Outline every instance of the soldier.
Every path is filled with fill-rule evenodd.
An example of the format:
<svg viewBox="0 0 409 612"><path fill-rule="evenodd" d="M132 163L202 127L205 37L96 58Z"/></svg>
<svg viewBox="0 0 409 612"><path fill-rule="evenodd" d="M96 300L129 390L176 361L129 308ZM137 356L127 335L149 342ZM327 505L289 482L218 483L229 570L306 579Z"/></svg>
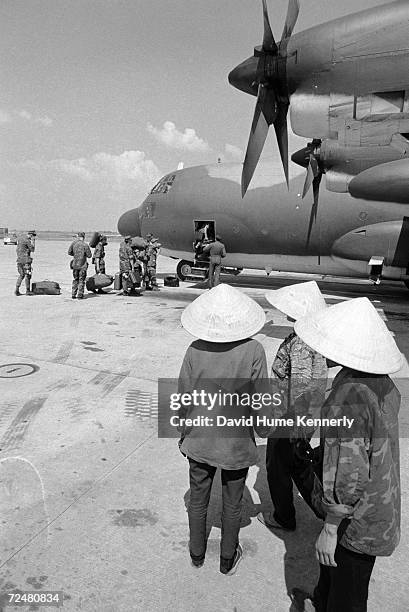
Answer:
<svg viewBox="0 0 409 612"><path fill-rule="evenodd" d="M208 278L209 282L209 288L211 288L218 285L220 281L221 261L226 255L226 251L225 246L222 241L220 236L216 234L216 240L212 242L203 248L203 253L209 253L210 257L209 270L209 274Z"/></svg>
<svg viewBox="0 0 409 612"><path fill-rule="evenodd" d="M399 392L389 375L400 370L403 365L402 356L390 332L369 300L365 297L352 299L319 311L296 322L295 329L298 336L313 349L330 360L329 366L339 365L343 366L333 381L331 392L322 408L322 417L330 422L352 417L352 427L328 427L324 424L321 430L322 476L321 504L325 514L325 523L316 543L316 556L320 563L320 577L312 600L306 600L304 610L340 612L363 612L367 610L368 588L376 556L390 556L398 544L400 535L400 492L398 416L401 399Z"/></svg>
<svg viewBox="0 0 409 612"><path fill-rule="evenodd" d="M145 285L147 290L159 291L160 290L157 283L156 274L157 257L160 251L161 245L156 237L149 233L146 237L148 244L146 248L146 264Z"/></svg>
<svg viewBox="0 0 409 612"><path fill-rule="evenodd" d="M107 237L101 234L98 242L94 250L93 259L96 274L105 274L105 248L104 248L107 244ZM104 294L104 291L100 288L95 292Z"/></svg>
<svg viewBox="0 0 409 612"><path fill-rule="evenodd" d="M36 232L33 230L26 232L28 233L19 237L16 251L17 253L17 270L19 275L16 283L15 294L17 296L21 295L19 289L24 278L25 281L26 291L26 295L33 295L30 287L32 271L31 265L32 263L32 259L31 255L35 249L35 240Z"/></svg>
<svg viewBox="0 0 409 612"><path fill-rule="evenodd" d="M71 266L73 274L72 291L72 299L83 299L84 295L84 289L87 273L88 264L87 259L92 257L91 251L89 246L85 241L85 232L78 232L77 237L71 244L68 251L68 255L72 256Z"/></svg>
<svg viewBox="0 0 409 612"><path fill-rule="evenodd" d="M130 278L130 273L134 268L134 254L133 250L130 245L131 241L131 236L126 236L120 245L119 252L119 263L121 275L122 277L123 295L129 295L133 284Z"/></svg>

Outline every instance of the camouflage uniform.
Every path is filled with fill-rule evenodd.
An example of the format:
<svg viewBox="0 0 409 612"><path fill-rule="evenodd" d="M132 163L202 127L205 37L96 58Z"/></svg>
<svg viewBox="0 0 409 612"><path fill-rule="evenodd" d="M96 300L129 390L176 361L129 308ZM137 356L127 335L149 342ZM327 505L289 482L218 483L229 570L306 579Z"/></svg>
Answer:
<svg viewBox="0 0 409 612"><path fill-rule="evenodd" d="M89 246L84 240L77 239L69 246L68 255L73 256L72 265L73 278L72 287L72 298L78 297L79 299L83 298L88 265L87 258L91 258L92 254Z"/></svg>
<svg viewBox="0 0 409 612"><path fill-rule="evenodd" d="M16 284L15 294L19 296L19 289L23 280L25 280L26 289L26 293L30 293L30 286L32 270L31 266L32 262L31 254L35 249L34 243L27 235L19 237L16 251L17 253L17 266L18 276Z"/></svg>
<svg viewBox="0 0 409 612"><path fill-rule="evenodd" d="M287 412L286 417L296 419L297 415L315 418L319 416L325 398L328 370L325 358L306 345L293 331L279 347L272 368L272 377L278 381L279 388L285 400L281 412ZM267 477L271 496L274 506L274 520L289 530L295 529L296 523L293 495L293 480L307 504L318 514L311 500L311 478L306 478L306 470L309 466L307 454L313 430L307 432L303 426L299 431L294 428L293 435L285 438L269 438L267 442L266 461ZM283 416L276 413L277 417Z"/></svg>
<svg viewBox="0 0 409 612"><path fill-rule="evenodd" d="M100 273L105 274L106 269L105 266L105 251L104 244L101 240L94 249L93 260L95 266L95 270L96 274Z"/></svg>
<svg viewBox="0 0 409 612"><path fill-rule="evenodd" d="M130 279L129 273L133 269L134 261L134 253L128 241L124 240L120 245L119 252L119 265L122 278L123 291L126 295L132 288L133 284Z"/></svg>
<svg viewBox="0 0 409 612"><path fill-rule="evenodd" d="M400 406L400 393L387 375L371 375L343 368L334 380L331 392L322 409L322 418L338 418L344 416L355 419L351 432L343 433L323 426L321 434L321 450L323 457L323 487L322 502L326 515L325 522L338 526L338 544L335 551L336 568L320 565L320 578L314 593L314 601L317 610L366 610L370 577L377 556L390 556L398 544L400 536L400 484L398 414Z"/></svg>
<svg viewBox="0 0 409 612"><path fill-rule="evenodd" d="M155 237L149 240L146 250L146 262L145 283L147 289L159 290L157 282L156 274L157 256L161 247L161 245Z"/></svg>

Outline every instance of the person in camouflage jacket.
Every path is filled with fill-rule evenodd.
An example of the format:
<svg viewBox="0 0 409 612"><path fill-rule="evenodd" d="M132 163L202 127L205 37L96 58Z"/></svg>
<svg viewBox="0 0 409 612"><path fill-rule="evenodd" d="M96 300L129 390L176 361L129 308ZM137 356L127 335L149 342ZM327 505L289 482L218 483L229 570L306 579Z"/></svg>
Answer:
<svg viewBox="0 0 409 612"><path fill-rule="evenodd" d="M296 333L314 349L328 356L330 366L343 365L334 380L331 391L323 406L321 417L323 421L321 430L322 478L321 502L325 515L324 525L316 543L316 556L320 563L320 576L313 597L303 609L321 612L366 612L370 578L377 556L390 556L398 544L400 536L400 481L398 416L401 400L400 393L388 374L398 371L403 365L402 356L385 324L367 298L357 298L337 305L309 320L301 320L295 324ZM334 420L344 418L353 419L351 426L343 426Z"/></svg>
<svg viewBox="0 0 409 612"><path fill-rule="evenodd" d="M68 255L72 256L71 267L73 275L72 288L72 299L78 298L79 299L83 299L84 295L84 290L87 274L88 263L87 259L92 257L91 251L89 246L85 241L85 233L80 231L77 235L77 239L72 242L68 251Z"/></svg>
<svg viewBox="0 0 409 612"><path fill-rule="evenodd" d="M17 265L18 277L16 282L15 293L16 297L20 295L20 288L23 280L25 280L26 291L26 295L32 295L31 288L32 262L32 254L35 249L35 240L36 232L32 230L21 236L18 240L16 252L17 252Z"/></svg>
<svg viewBox="0 0 409 612"><path fill-rule="evenodd" d="M291 431L285 430L282 437L268 438L266 453L266 470L271 499L274 506L274 512L270 516L258 515L258 520L267 527L292 531L296 530L296 515L293 497L293 481L306 502L317 516L321 516L311 501L312 487L312 475L308 475L310 464L308 454L311 450L309 443L315 428L308 430L304 427L294 427ZM292 331L281 344L273 362L271 375L285 400L280 412L285 413L285 417L294 419L295 424L297 416L318 417L325 398L328 372L326 359L308 346ZM316 283L312 281L295 286L289 286L266 294L266 298L277 308L288 315L288 320L294 322L294 317L304 316L313 309L326 307L325 301ZM276 412L275 417L284 416Z"/></svg>
<svg viewBox="0 0 409 612"><path fill-rule="evenodd" d="M123 295L129 295L130 291L132 290L133 284L130 277L130 273L134 268L134 252L131 246L131 236L126 236L120 244L119 253L119 265L122 279Z"/></svg>
<svg viewBox="0 0 409 612"><path fill-rule="evenodd" d="M146 255L145 280L145 285L146 289L150 290L159 291L156 275L157 257L159 253L161 246L157 238L153 237L152 234L147 234L146 239L148 243L145 251Z"/></svg>

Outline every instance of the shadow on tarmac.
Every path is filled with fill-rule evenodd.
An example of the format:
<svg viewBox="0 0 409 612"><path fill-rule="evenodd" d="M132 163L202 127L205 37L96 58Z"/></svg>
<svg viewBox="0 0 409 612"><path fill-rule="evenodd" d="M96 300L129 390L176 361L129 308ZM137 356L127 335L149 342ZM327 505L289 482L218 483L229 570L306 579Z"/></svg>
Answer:
<svg viewBox="0 0 409 612"><path fill-rule="evenodd" d="M294 589L299 592L297 602L312 592L318 578L318 563L315 559L315 543L322 525L299 495L294 484L295 494L294 498L297 520L297 530L293 532L282 531L278 529L273 531L262 526L255 518L260 511L268 515L273 508L269 491L266 474L265 459L266 445L258 446L259 460L259 469L254 487L260 499L260 504L254 503L250 491L246 485L244 492L241 525L241 529L250 525L253 520L260 531L260 538L254 539L248 538L241 531L240 539L243 549L243 563L251 564L251 558L260 554L257 540L271 538L277 538L283 542L285 549L283 560L283 566L286 588L290 601L289 612L295 612L300 609L292 601L292 594ZM209 538L212 528L221 529L222 496L220 475L216 474L213 483L207 517L207 538ZM208 539L206 557L218 562L220 551L220 539ZM187 512L191 490L187 490L184 496L184 501ZM186 542L187 553L188 555L188 542Z"/></svg>

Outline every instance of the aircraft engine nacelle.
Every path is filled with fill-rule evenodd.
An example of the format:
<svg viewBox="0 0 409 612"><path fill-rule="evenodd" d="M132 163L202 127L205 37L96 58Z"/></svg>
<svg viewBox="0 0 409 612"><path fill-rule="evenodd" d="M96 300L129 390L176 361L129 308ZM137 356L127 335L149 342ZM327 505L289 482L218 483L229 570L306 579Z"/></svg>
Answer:
<svg viewBox="0 0 409 612"><path fill-rule="evenodd" d="M409 203L409 159L405 158L399 160L377 165L362 172L351 180L348 187L349 192L353 197L361 199L399 203Z"/></svg>
<svg viewBox="0 0 409 612"><path fill-rule="evenodd" d="M407 246L407 241L409 237L409 218L404 216L404 220L396 221L383 222L365 226L352 230L335 241L331 250L331 256L339 258L343 260L359 260L369 262L373 256L383 257L385 265L390 266L407 267L409 258L409 254Z"/></svg>

